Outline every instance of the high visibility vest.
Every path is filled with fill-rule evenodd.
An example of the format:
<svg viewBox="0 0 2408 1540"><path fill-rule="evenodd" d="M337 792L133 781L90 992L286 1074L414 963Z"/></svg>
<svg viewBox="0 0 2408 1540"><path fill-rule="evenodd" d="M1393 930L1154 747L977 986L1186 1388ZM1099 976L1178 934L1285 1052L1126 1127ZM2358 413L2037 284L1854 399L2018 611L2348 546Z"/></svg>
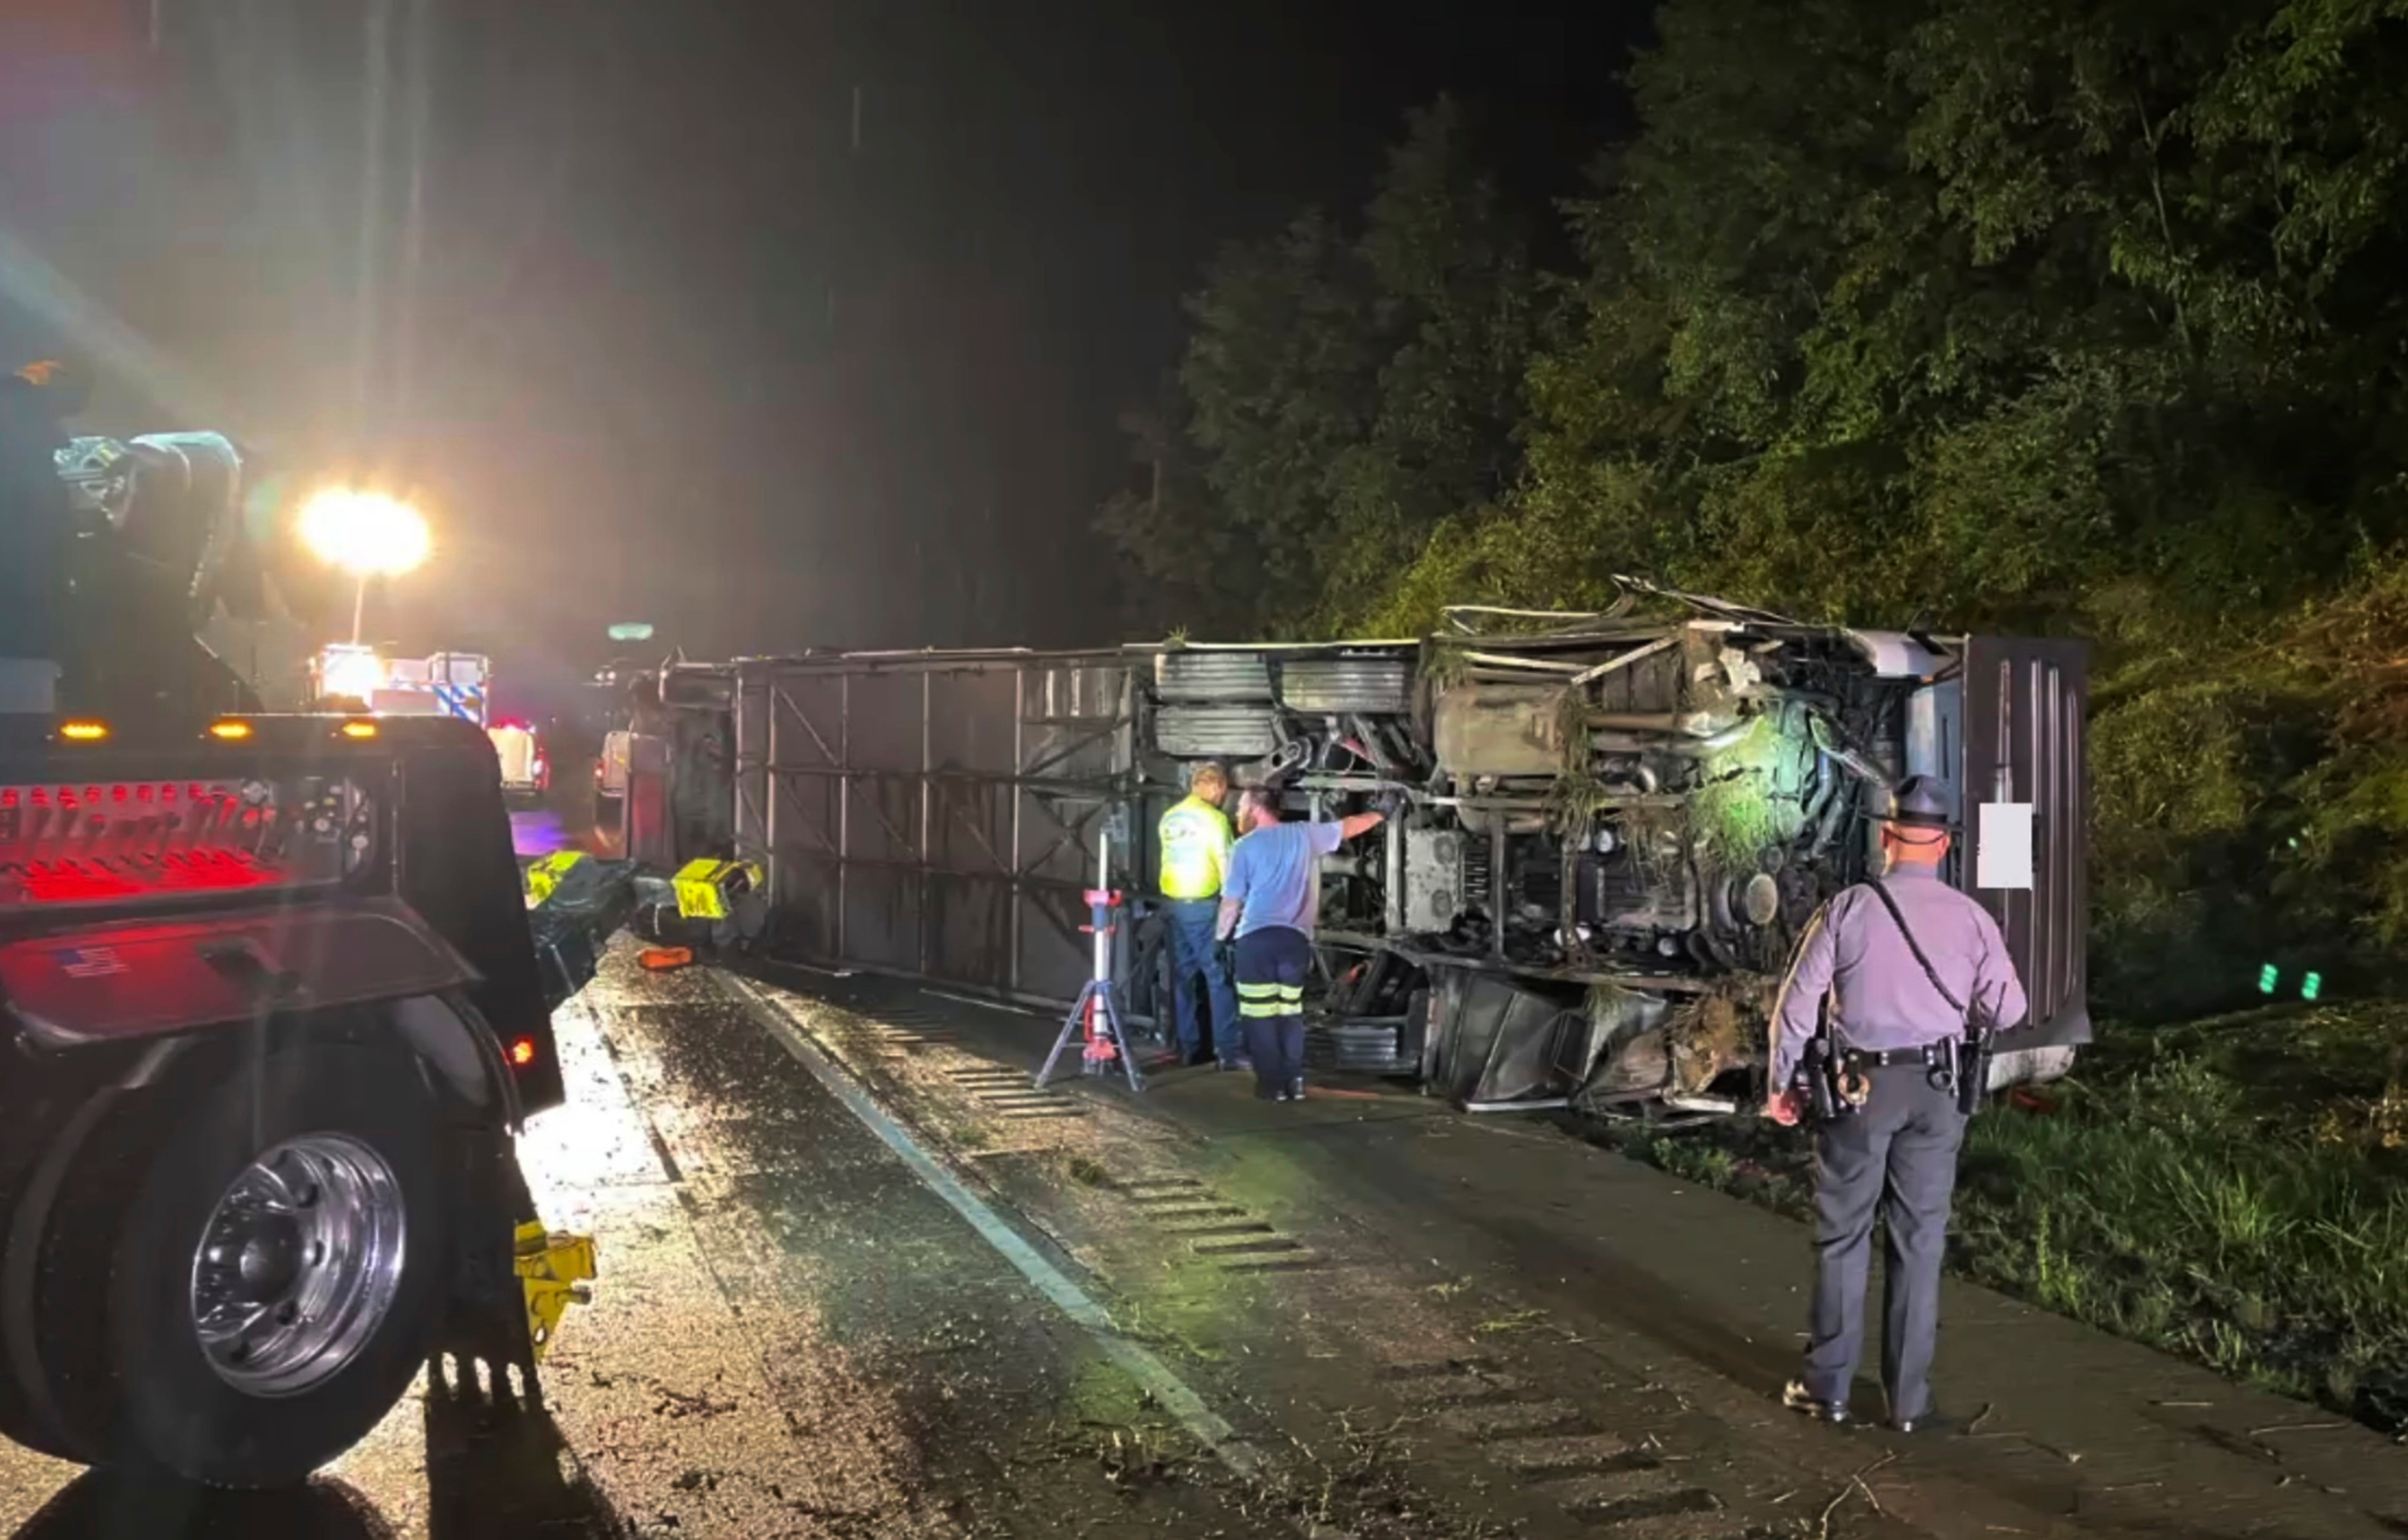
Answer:
<svg viewBox="0 0 2408 1540"><path fill-rule="evenodd" d="M1161 852L1160 887L1165 897L1176 900L1210 899L1219 896L1233 839L1231 823L1219 807L1192 794L1165 813L1158 829Z"/></svg>

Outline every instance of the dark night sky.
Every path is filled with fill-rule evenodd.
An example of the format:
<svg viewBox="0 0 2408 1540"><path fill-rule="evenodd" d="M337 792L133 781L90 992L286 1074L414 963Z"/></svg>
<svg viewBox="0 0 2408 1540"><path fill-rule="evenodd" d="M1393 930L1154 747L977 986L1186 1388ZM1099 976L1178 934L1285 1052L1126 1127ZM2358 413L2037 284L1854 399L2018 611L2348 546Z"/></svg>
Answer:
<svg viewBox="0 0 2408 1540"><path fill-rule="evenodd" d="M116 432L209 420L265 444L302 478L354 457L424 492L441 554L380 605L378 632L409 647L481 646L529 675L593 661L608 620L644 618L698 656L796 648L1107 640L1106 563L1083 535L1094 506L1125 473L1112 421L1176 360L1182 296L1221 238L1263 234L1303 205L1358 206L1407 108L1448 89L1474 106L1512 181L1531 199L1576 191L1581 165L1621 124L1619 74L1645 23L1641 4L1408 0L963 1L381 0L391 23L381 154L369 153L368 0L162 0L154 51L150 0L9 0L0 14L0 340L16 355L73 336L119 363L89 424ZM419 258L404 257L414 107L423 110ZM42 267L61 273L86 307L65 322ZM152 365L127 364L126 337L151 349Z"/></svg>

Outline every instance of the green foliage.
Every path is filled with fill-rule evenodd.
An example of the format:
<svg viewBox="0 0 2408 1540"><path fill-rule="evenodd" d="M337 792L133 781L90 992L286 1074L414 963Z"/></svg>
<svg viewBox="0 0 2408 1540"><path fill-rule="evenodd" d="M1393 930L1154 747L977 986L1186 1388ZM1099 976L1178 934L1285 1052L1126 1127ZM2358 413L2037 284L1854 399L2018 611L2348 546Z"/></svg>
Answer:
<svg viewBox="0 0 2408 1540"><path fill-rule="evenodd" d="M2408 1191L2380 1142L2335 1139L2334 1107L2379 1090L2386 1057L2397 1055L2402 1028L2396 1010L2379 1007L2354 1013L2264 1014L2154 1034L2133 1028L2063 1096L2054 1117L2006 1113L1975 1120L1966 1153L1960 1263L1972 1272L2076 1316L2296 1395L2321 1400L2390 1428L2408 1417L2408 1288L2388 1260L2408 1237Z"/></svg>
<svg viewBox="0 0 2408 1540"><path fill-rule="evenodd" d="M1741 740L1706 758L1703 780L1688 799L1688 815L1701 850L1726 866L1742 873L1753 871L1764 853L1795 838L1802 823L1803 806L1798 793L1813 753L1812 745L1780 732L1773 718L1759 715Z"/></svg>

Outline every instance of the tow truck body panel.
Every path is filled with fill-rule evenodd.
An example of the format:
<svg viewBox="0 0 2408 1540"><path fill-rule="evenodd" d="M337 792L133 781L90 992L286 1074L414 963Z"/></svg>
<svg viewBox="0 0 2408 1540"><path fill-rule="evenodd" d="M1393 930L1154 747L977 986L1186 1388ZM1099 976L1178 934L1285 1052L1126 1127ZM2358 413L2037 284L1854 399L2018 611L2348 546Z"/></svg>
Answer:
<svg viewBox="0 0 2408 1540"><path fill-rule="evenodd" d="M522 1110L537 1112L564 1099L544 988L488 740L471 724L448 717L381 719L255 716L159 733L99 722L108 737L84 744L58 738L50 724L0 723L0 991L26 1034L48 1046L146 1036L248 1020L263 1010L305 1010L459 989L503 1045L532 1045L512 1073ZM209 726L241 728L240 737L213 737Z"/></svg>

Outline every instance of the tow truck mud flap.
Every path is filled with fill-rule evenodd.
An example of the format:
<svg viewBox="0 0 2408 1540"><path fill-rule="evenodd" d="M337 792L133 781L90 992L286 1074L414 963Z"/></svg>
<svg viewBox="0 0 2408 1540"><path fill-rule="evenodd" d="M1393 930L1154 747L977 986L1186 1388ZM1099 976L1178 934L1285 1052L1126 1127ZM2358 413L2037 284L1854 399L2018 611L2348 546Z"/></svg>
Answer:
<svg viewBox="0 0 2408 1540"><path fill-rule="evenodd" d="M596 1248L591 1236L549 1232L535 1213L532 1198L509 1148L480 1132L463 1129L459 1157L466 1182L466 1201L483 1209L487 1219L470 1228L476 1241L463 1245L451 1304L429 1370L431 1380L455 1397L480 1390L494 1406L539 1409L545 1405L538 1372L570 1305L590 1303L590 1281L596 1276ZM481 1386L475 1365L485 1368Z"/></svg>
<svg viewBox="0 0 2408 1540"><path fill-rule="evenodd" d="M480 1390L494 1406L540 1409L545 1405L539 1372L570 1305L592 1303L591 1281L598 1276L596 1248L592 1236L548 1231L538 1219L520 1222L507 1257L509 1274L498 1271L502 1258L487 1248L465 1257L445 1327L429 1371L431 1379L455 1397ZM480 1385L476 1367L485 1366Z"/></svg>
<svg viewBox="0 0 2408 1540"><path fill-rule="evenodd" d="M407 905L389 899L337 905L254 911L185 920L114 924L22 939L0 948L0 988L30 1039L51 1049L155 1037L208 1025L251 1020L264 1011L312 1011L441 992L477 980L470 967Z"/></svg>

